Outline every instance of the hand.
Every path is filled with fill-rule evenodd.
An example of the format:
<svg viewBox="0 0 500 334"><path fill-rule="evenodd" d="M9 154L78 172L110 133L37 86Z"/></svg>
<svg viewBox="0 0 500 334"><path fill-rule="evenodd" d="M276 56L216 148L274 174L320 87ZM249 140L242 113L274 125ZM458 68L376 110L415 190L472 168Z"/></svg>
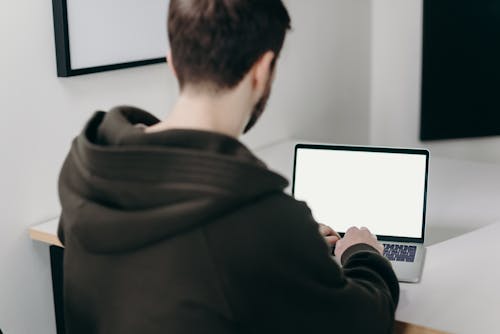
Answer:
<svg viewBox="0 0 500 334"><path fill-rule="evenodd" d="M359 229L356 227L350 227L346 232L344 236L341 240L337 241L335 245L335 256L340 259L345 250L351 246L362 243L367 244L374 247L382 256L384 248L382 244L377 241L377 237L370 232L366 227L362 227Z"/></svg>
<svg viewBox="0 0 500 334"><path fill-rule="evenodd" d="M322 224L318 224L319 226L319 231L320 233L324 238L329 247L331 248L335 245L337 241L341 239L340 235L331 228L329 226Z"/></svg>

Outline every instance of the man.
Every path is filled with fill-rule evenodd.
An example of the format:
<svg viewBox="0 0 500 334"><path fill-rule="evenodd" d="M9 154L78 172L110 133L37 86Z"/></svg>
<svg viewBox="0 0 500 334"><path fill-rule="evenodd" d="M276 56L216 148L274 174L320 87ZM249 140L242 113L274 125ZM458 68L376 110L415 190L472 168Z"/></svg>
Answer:
<svg viewBox="0 0 500 334"><path fill-rule="evenodd" d="M269 94L277 60L290 24L288 13L280 0L170 0L168 27L171 49L167 62L178 79L181 93L174 108L163 122L135 107L121 107L94 115L74 142L61 172L59 186L62 209L59 236L66 248L64 263L64 293L66 328L71 333L391 333L399 291L398 284L389 262L380 255L382 247L367 229L350 228L342 239L330 228L315 222L307 206L282 193L288 182L265 167L237 138L253 126L263 111ZM327 244L335 246L335 255L343 264L342 269L332 258Z"/></svg>

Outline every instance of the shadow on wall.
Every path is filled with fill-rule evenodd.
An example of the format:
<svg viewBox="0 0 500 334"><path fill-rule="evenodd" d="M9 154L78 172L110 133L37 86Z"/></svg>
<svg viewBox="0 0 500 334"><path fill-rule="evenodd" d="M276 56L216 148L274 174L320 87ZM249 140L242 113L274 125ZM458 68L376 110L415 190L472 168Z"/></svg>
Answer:
<svg viewBox="0 0 500 334"><path fill-rule="evenodd" d="M467 233L471 231L471 229L467 227L461 226L453 226L449 223L440 223L440 226L428 226L426 231L425 244L428 246L442 242L459 236Z"/></svg>

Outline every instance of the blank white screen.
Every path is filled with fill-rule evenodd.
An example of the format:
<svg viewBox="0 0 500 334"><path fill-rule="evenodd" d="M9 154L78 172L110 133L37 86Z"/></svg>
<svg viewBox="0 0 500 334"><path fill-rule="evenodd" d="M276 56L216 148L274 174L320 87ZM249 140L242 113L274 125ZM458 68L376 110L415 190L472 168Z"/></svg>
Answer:
<svg viewBox="0 0 500 334"><path fill-rule="evenodd" d="M316 220L332 227L338 232L345 232L350 226L367 227L373 234L380 235L402 237L421 238L423 220L426 165L426 156L421 154L406 154L298 148L296 155L295 183L294 192L295 198L307 202Z"/></svg>
<svg viewBox="0 0 500 334"><path fill-rule="evenodd" d="M165 57L167 52L167 36L166 19L169 0L67 0L68 28L72 69L77 69L123 63L144 60Z"/></svg>

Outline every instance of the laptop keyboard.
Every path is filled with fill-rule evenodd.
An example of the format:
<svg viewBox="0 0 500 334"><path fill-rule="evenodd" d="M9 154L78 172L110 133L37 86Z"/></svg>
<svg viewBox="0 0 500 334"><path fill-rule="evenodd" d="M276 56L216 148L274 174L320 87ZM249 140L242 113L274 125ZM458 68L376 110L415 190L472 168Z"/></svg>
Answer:
<svg viewBox="0 0 500 334"><path fill-rule="evenodd" d="M384 255L387 259L391 261L410 262L414 262L416 253L416 246L407 245L399 244L384 244Z"/></svg>

